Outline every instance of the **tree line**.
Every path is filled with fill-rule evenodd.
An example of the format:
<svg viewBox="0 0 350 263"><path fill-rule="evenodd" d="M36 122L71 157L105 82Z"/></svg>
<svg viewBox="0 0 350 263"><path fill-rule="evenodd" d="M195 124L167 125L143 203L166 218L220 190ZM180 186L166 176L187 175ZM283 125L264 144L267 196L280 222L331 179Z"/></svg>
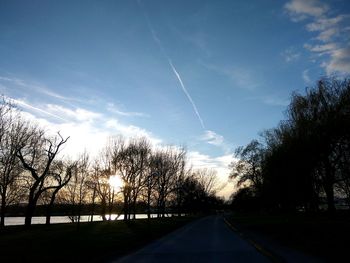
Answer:
<svg viewBox="0 0 350 263"><path fill-rule="evenodd" d="M63 137L59 132L53 135L37 124L24 118L20 111L6 97L2 96L0 106L0 226L4 226L5 222L6 210L11 204L25 204L25 225L30 226L37 205L46 205L46 223L50 224L53 204L69 204L72 209L69 213L72 221L79 223L83 206L89 204L92 221L97 205L103 220L107 220L107 214L111 214L117 202L121 203L125 221L136 218L137 207L140 202L144 205L149 219L154 212L159 217L163 217L169 212L178 214L207 211L222 202L215 194L217 180L216 171L208 169L191 169L186 156L186 151L183 147L167 146L155 148L146 138L135 138L127 139L121 136L110 137L96 158L92 158L86 151L81 153L76 159L61 157L59 153L64 145L69 143L69 137ZM112 176L118 176L121 183L119 187L113 186L110 181Z"/></svg>
<svg viewBox="0 0 350 263"><path fill-rule="evenodd" d="M237 148L235 154L238 160L231 163L231 179L235 180L240 188L232 197L234 208L268 211L275 211L294 212L298 211L315 212L319 211L322 204L326 205L327 211L332 214L336 211L335 198L346 200L350 208L350 79L321 78L314 87L306 89L305 94L293 93L286 114L285 120L281 121L277 127L262 132L259 140L253 140L246 146Z"/></svg>

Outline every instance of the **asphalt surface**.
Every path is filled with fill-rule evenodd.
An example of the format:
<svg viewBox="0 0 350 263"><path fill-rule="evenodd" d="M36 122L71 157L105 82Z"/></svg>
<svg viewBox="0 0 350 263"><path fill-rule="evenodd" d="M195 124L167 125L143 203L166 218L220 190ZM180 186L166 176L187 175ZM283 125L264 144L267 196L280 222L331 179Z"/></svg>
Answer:
<svg viewBox="0 0 350 263"><path fill-rule="evenodd" d="M259 253L253 246L239 236L226 225L222 216L217 215L203 218L195 221L175 231L143 248L136 252L112 262L179 262L181 263L188 262L271 262L268 258Z"/></svg>

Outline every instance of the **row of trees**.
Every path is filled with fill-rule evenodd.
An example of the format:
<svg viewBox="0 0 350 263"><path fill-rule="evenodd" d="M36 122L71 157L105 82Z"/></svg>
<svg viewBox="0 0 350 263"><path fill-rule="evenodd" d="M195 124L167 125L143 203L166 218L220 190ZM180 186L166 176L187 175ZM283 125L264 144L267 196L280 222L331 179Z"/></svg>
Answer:
<svg viewBox="0 0 350 263"><path fill-rule="evenodd" d="M335 213L335 198L338 197L347 200L350 206L350 80L328 79L324 78L319 81L315 87L306 90L304 95L294 93L287 111L285 120L280 122L278 127L265 131L261 134L262 140L253 140L247 146L236 149L236 156L239 160L231 164L231 178L236 180L242 189L235 194L233 204L241 207L245 205L255 209L291 211L304 210L313 212L318 210L325 199L329 213Z"/></svg>
<svg viewBox="0 0 350 263"><path fill-rule="evenodd" d="M49 224L53 205L57 203L70 204L73 209L70 213L72 221L80 221L82 205L90 204L92 217L95 205L99 205L102 217L106 220L106 214L111 214L117 202L121 202L125 220L134 219L137 211L137 204L144 203L149 218L154 211L159 216L164 216L170 210L177 213L185 213L208 209L212 205L218 202L215 196L216 176L214 170L194 170L188 167L185 149L171 146L166 147L154 148L147 139L143 138L126 139L120 136L110 138L96 159L92 159L87 152L82 153L79 157L74 160L60 157L59 152L69 139L62 137L60 133L51 135L41 127L34 123L24 119L19 111L7 100L3 96L0 107L0 183L1 215L0 226L4 226L4 221L7 207L12 204L21 203L26 205L25 220L25 225L29 226L38 204L45 204L47 208L47 224ZM112 176L117 176L121 182L118 188L110 182Z"/></svg>

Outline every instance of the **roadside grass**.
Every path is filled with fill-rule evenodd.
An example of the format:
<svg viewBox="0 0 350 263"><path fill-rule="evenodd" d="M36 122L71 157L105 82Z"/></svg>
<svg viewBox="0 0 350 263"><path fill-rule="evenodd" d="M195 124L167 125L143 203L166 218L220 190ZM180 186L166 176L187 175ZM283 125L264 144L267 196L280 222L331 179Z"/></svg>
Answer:
<svg viewBox="0 0 350 263"><path fill-rule="evenodd" d="M184 225L194 219L194 217L172 217L147 220L148 219L140 219L129 222L119 221L80 223L79 229L76 224L57 224L48 226L44 225L34 225L27 229L23 226L10 226L0 230L0 262L105 262L111 259L119 257L131 252L156 239Z"/></svg>
<svg viewBox="0 0 350 263"><path fill-rule="evenodd" d="M231 224L235 226L243 232L257 233L285 246L310 254L329 262L341 262L348 257L350 238L350 219L349 215L344 213L336 216L330 217L325 214L315 215L311 216L299 214L299 215L273 215L234 214L227 217Z"/></svg>

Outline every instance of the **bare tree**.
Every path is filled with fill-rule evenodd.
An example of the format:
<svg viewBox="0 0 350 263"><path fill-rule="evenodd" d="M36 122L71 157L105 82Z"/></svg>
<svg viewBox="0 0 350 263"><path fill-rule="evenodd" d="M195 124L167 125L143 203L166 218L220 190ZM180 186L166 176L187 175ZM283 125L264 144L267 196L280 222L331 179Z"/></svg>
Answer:
<svg viewBox="0 0 350 263"><path fill-rule="evenodd" d="M153 154L152 158L150 163L152 168L156 174L157 182L155 185L155 191L157 210L158 217L165 217L166 208L166 204L171 193L173 193L176 189L176 183L178 178L178 174L182 172L182 168L184 164L185 155L186 153L184 149L176 149L169 147L164 150L159 150Z"/></svg>
<svg viewBox="0 0 350 263"><path fill-rule="evenodd" d="M97 184L97 193L100 198L101 202L101 212L103 220L107 220L106 215L108 211L109 214L109 220L111 220L111 216L113 207L115 194L114 189L110 184L110 177L116 173L115 163L113 164L115 158L114 156L118 150L118 145L119 137L117 138L109 138L109 140L104 148L101 152L97 168L98 174L96 174L97 178L95 180Z"/></svg>
<svg viewBox="0 0 350 263"><path fill-rule="evenodd" d="M50 170L50 175L52 182L52 188L49 192L48 190L49 197L49 201L47 205L46 216L46 224L48 225L50 224L51 214L52 207L56 199L57 195L62 188L68 184L76 168L77 163L75 161L74 163L70 162L66 163L62 161L58 161L53 163L53 168L51 172Z"/></svg>
<svg viewBox="0 0 350 263"><path fill-rule="evenodd" d="M96 200L98 193L98 188L99 170L100 172L98 161L96 160L95 159L92 165L91 174L91 175L89 179L86 183L88 188L90 189L91 199L91 200L90 221L93 222L94 215L95 211Z"/></svg>
<svg viewBox="0 0 350 263"><path fill-rule="evenodd" d="M45 134L44 130L38 128L34 126L35 127L28 127L27 132L27 139L19 148L16 153L16 155L19 159L24 169L29 172L31 179L29 190L28 202L25 217L25 225L30 227L31 223L32 217L39 199L44 192L56 187L49 184L50 172L50 168L60 149L67 141L69 137L64 139L60 134L52 138L48 138Z"/></svg>
<svg viewBox="0 0 350 263"><path fill-rule="evenodd" d="M213 195L215 194L217 186L218 181L217 174L216 170L212 169L204 168L203 169L199 169L194 172L194 175L200 185L201 185L205 192L208 196Z"/></svg>
<svg viewBox="0 0 350 263"><path fill-rule="evenodd" d="M71 177L70 182L66 185L65 190L66 194L66 198L69 204L72 205L73 211L71 211L71 215L69 216L72 222L80 223L82 206L85 203L89 189L87 182L89 181L90 174L89 167L90 165L88 152L84 151L79 157L75 165L70 169Z"/></svg>
<svg viewBox="0 0 350 263"><path fill-rule="evenodd" d="M23 189L20 188L19 181L19 177L22 171L16 156L16 152L19 146L25 138L23 131L25 130L26 124L20 117L14 106L3 97L2 96L0 103L0 197L1 201L0 214L0 227L4 226L5 213L7 206L16 201L23 195Z"/></svg>

